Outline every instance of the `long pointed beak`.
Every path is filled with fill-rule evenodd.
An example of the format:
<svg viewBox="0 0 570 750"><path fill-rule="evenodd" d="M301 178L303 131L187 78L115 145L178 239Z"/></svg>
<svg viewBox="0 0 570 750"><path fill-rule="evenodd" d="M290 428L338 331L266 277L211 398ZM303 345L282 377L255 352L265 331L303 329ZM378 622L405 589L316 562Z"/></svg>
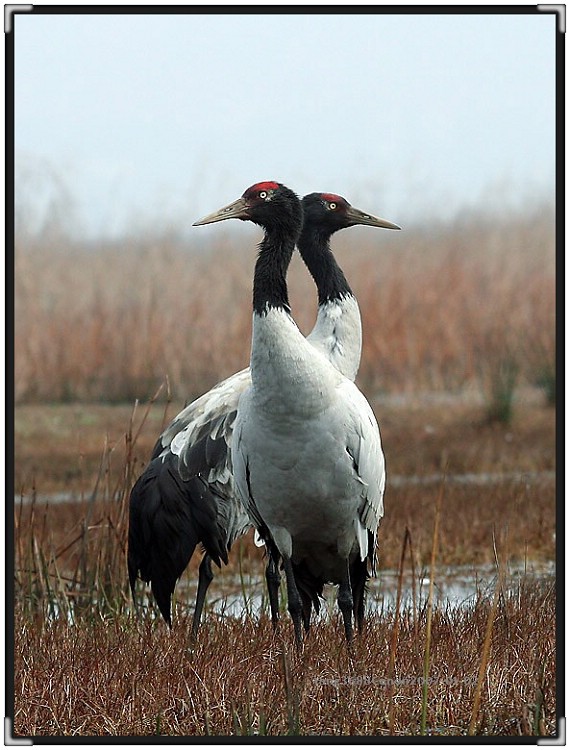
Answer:
<svg viewBox="0 0 570 750"><path fill-rule="evenodd" d="M245 220L249 218L247 211L247 205L244 198L240 196L240 198L220 209L195 222L194 222L192 226L198 226L217 222L232 218L236 218Z"/></svg>
<svg viewBox="0 0 570 750"><path fill-rule="evenodd" d="M351 225L365 225L395 230L400 230L401 226L370 214L364 212L351 206L347 211L346 215L351 221Z"/></svg>

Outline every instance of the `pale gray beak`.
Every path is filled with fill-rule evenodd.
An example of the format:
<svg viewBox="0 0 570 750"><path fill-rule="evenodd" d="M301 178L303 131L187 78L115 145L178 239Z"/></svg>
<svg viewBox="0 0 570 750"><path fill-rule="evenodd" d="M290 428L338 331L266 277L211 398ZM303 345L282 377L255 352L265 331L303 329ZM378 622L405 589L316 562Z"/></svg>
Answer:
<svg viewBox="0 0 570 750"><path fill-rule="evenodd" d="M193 226L198 226L221 221L232 218L236 218L244 220L249 219L247 203L243 197L240 198L226 206L193 223Z"/></svg>
<svg viewBox="0 0 570 750"><path fill-rule="evenodd" d="M346 216L351 220L351 225L365 225L395 230L401 230L400 226L386 220L364 212L351 206L346 212Z"/></svg>

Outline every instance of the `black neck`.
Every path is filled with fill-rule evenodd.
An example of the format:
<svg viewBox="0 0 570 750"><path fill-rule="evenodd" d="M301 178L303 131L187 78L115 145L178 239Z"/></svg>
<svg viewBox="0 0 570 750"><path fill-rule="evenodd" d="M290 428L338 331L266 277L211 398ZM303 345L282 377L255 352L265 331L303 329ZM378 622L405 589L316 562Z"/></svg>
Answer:
<svg viewBox="0 0 570 750"><path fill-rule="evenodd" d="M344 273L338 264L330 248L330 233L322 233L317 226L306 226L303 230L297 244L301 255L317 287L319 305L345 297L353 294Z"/></svg>
<svg viewBox="0 0 570 750"><path fill-rule="evenodd" d="M288 238L281 232L271 232L266 229L266 234L259 246L259 253L255 267L253 287L253 310L259 315L265 315L270 308L280 308L290 312L286 279L287 272L295 246L294 238Z"/></svg>

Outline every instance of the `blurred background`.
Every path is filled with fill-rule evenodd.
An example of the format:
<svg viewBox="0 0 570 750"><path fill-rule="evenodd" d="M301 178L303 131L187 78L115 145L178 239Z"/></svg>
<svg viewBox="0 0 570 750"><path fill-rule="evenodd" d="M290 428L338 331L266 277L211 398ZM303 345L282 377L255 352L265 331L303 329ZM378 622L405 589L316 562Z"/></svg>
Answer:
<svg viewBox="0 0 570 750"><path fill-rule="evenodd" d="M15 15L16 167L16 395L18 400L125 400L148 397L167 374L175 395L190 399L248 361L252 251L260 231L236 221L207 231L190 228L194 220L237 197L253 182L276 178L302 194L316 190L340 193L356 206L399 223L405 230L397 235L359 227L336 237L333 244L363 307L365 346L360 383L377 391L462 388L489 377L487 360L501 354L501 368L526 382L537 381L554 362L555 14L421 15L300 15L292 8L286 15ZM289 277L294 313L304 331L311 328L316 310L313 288L298 259Z"/></svg>

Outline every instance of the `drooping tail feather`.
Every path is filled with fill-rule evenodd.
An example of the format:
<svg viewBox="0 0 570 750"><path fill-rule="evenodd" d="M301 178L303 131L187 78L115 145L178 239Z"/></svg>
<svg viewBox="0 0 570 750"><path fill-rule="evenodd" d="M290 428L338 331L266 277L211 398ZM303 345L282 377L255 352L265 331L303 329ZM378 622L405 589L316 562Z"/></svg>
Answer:
<svg viewBox="0 0 570 750"><path fill-rule="evenodd" d="M171 626L171 599L176 583L189 563L197 544L201 542L213 561L219 566L228 560L225 540L226 534L219 524L216 509L217 498L211 493L206 483L198 476L186 481L182 480L177 469L177 457L169 453L163 458L153 459L139 478L131 491L128 551L128 569L130 585L134 596L136 577L151 583L152 591L164 619Z"/></svg>

